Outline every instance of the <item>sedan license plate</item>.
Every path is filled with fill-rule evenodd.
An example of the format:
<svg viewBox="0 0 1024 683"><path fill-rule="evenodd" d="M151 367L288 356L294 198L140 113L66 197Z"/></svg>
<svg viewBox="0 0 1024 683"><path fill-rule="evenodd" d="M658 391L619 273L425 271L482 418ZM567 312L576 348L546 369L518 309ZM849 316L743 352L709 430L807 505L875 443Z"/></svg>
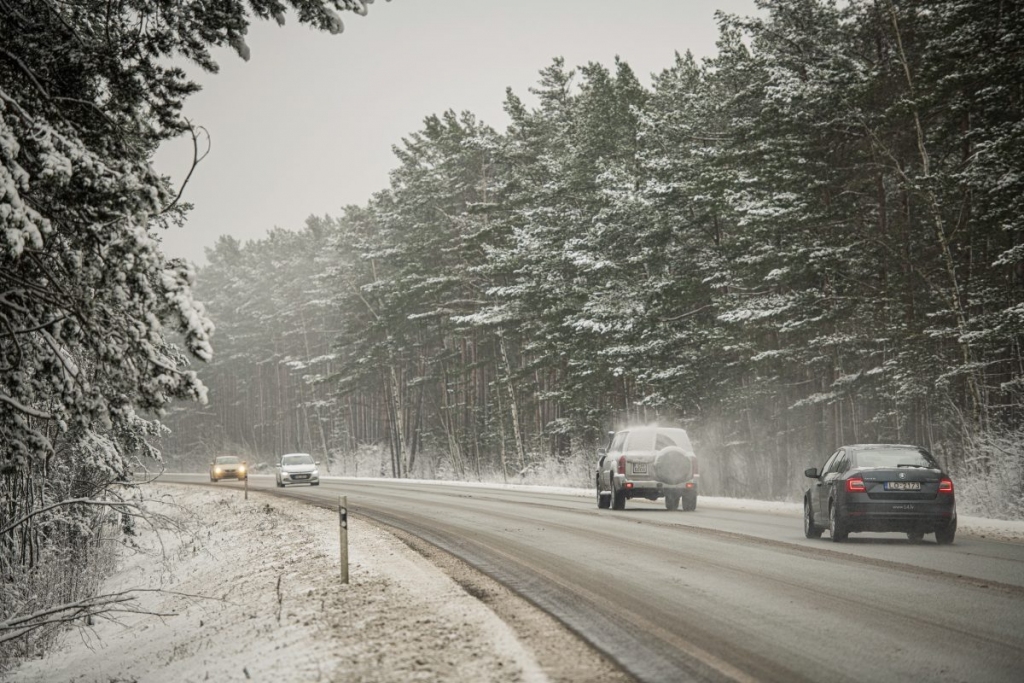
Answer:
<svg viewBox="0 0 1024 683"><path fill-rule="evenodd" d="M648 463L632 463L632 474L648 474Z"/></svg>
<svg viewBox="0 0 1024 683"><path fill-rule="evenodd" d="M884 482L884 490L897 491L916 491L921 489L921 482L915 482Z"/></svg>

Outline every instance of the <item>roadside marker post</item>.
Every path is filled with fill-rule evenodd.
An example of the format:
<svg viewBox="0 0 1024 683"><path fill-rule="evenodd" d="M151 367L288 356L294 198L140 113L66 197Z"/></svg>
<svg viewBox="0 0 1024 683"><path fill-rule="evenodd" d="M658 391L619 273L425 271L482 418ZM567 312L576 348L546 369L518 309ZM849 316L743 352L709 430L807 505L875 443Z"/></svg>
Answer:
<svg viewBox="0 0 1024 683"><path fill-rule="evenodd" d="M340 556L341 578L343 584L349 584L348 551L348 519L347 496L341 496L339 500L340 546Z"/></svg>
<svg viewBox="0 0 1024 683"><path fill-rule="evenodd" d="M246 473L246 476L244 480L244 499L248 501L248 473Z"/></svg>

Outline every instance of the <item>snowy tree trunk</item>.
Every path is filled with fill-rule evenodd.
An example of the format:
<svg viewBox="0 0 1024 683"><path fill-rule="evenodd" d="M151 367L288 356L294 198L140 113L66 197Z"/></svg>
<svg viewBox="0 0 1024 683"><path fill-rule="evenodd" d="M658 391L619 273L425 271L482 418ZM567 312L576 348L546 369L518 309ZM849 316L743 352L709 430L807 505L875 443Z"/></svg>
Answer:
<svg viewBox="0 0 1024 683"><path fill-rule="evenodd" d="M521 472L526 466L526 460L524 443L520 427L519 412L515 389L512 380L512 370L506 342L503 331L499 331L498 336L504 370L504 381L509 399L509 405L513 429L513 435Z"/></svg>

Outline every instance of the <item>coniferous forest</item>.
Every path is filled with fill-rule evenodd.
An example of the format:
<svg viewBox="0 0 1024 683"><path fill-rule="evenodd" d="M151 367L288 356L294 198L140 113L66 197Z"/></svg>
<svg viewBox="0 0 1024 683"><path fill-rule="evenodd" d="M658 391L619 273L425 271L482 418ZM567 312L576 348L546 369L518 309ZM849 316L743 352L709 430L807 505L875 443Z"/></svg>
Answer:
<svg viewBox="0 0 1024 683"><path fill-rule="evenodd" d="M675 422L690 429L701 459L703 493L780 499L800 491L803 468L819 464L843 442L905 442L928 446L960 480L963 504L985 499L990 514L1019 517L1024 496L1024 177L1024 11L1018 3L985 0L881 1L765 0L760 19L719 15L718 55L700 62L683 53L650 80L633 72L626 61L571 67L558 58L542 70L529 95L506 93L507 129L498 131L468 112L432 115L398 144L389 188L335 216L311 217L299 232L276 229L256 243L221 237L194 285L216 326L213 361L198 370L211 398L208 406L178 405L164 419L173 432L160 445L172 466L202 468L212 453L236 452L263 463L293 449L315 453L335 474L541 481L559 472L577 484L588 484L595 450L608 430L632 422Z"/></svg>
<svg viewBox="0 0 1024 683"><path fill-rule="evenodd" d="M187 359L210 360L212 323L191 291L196 278L191 264L165 256L159 242L164 231L187 220L183 189L156 173L150 163L161 142L183 135L198 141L203 132L182 115L183 102L198 89L179 64L187 63L211 73L218 70L210 51L229 46L246 59L245 33L252 20L284 19L290 9L301 23L336 34L343 27L339 12L366 14L366 0L221 0L217 2L0 0L0 677L15 661L41 653L65 626L132 610L130 593L98 594L101 583L139 527L168 523L145 505L143 489L132 472L160 465L159 436L167 431L157 418L175 399L206 402L207 390Z"/></svg>

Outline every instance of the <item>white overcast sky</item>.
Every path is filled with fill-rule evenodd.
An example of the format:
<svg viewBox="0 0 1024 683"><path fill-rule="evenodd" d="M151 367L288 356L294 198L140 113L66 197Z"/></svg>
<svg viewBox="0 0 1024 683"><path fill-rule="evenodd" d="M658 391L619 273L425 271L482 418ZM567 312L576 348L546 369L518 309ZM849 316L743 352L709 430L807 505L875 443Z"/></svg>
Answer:
<svg viewBox="0 0 1024 683"><path fill-rule="evenodd" d="M345 32L337 36L302 27L292 15L284 28L273 22L255 22L247 37L252 59L245 63L230 49L216 52L220 73L191 72L204 89L186 102L185 115L211 132L212 148L187 187L184 198L195 205L186 225L163 234L165 253L199 263L221 233L244 240L261 239L271 228L301 229L308 215L339 215L344 205L365 204L373 192L387 187L389 170L397 165L390 148L404 136L420 129L425 116L450 109L467 110L500 131L508 124L502 108L506 86L532 104L528 89L537 82L539 71L560 55L571 68L594 60L610 66L617 54L627 61L644 84L650 84L650 75L672 65L675 53L690 50L699 58L715 55L715 9L746 16L755 12L754 0L392 0L376 0L365 17L344 13ZM156 156L156 169L180 182L189 168L192 143L180 140L167 143Z"/></svg>

